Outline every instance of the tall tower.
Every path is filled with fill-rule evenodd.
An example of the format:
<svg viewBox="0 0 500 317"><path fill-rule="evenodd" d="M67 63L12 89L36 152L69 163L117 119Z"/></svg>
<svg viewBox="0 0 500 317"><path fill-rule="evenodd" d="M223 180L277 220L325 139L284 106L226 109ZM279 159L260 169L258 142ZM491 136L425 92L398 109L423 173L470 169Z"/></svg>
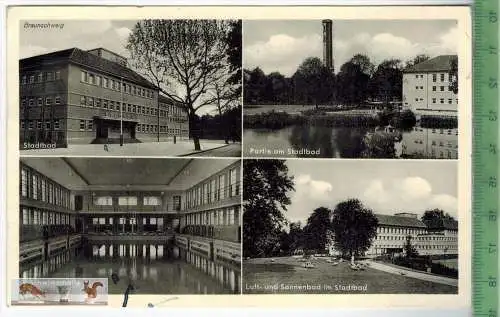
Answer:
<svg viewBox="0 0 500 317"><path fill-rule="evenodd" d="M325 66L333 72L334 71L333 58L333 42L332 38L333 34L333 25L332 20L324 20L322 21L323 29L323 62Z"/></svg>

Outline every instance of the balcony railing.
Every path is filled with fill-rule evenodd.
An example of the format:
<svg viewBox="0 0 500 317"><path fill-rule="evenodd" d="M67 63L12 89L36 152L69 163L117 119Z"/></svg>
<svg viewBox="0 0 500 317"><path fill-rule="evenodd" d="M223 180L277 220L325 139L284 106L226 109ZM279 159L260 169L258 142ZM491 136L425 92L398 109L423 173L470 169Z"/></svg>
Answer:
<svg viewBox="0 0 500 317"><path fill-rule="evenodd" d="M20 242L23 242L40 239L47 239L55 237L64 236L77 233L75 229L69 225L20 225Z"/></svg>
<svg viewBox="0 0 500 317"><path fill-rule="evenodd" d="M241 231L241 227L237 225L223 226L199 225L189 225L182 228L180 233L183 234L204 237L214 239L225 240L235 242L241 242L241 237L240 235Z"/></svg>

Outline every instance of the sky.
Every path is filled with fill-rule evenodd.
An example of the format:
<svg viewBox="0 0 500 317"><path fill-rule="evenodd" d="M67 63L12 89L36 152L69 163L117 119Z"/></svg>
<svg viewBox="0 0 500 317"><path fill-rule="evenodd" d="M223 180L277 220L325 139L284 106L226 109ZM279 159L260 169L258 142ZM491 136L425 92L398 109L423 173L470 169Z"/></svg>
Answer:
<svg viewBox="0 0 500 317"><path fill-rule="evenodd" d="M440 208L456 218L458 205L457 197L458 185L457 180L458 166L456 161L405 161L383 160L330 160L316 160L312 165L310 160L302 160L294 159L285 161L289 169L288 175L294 175L295 191L290 193L291 203L285 213L287 219L294 222L299 221L304 225L314 209L322 206L334 209L337 203L352 198L357 198L367 207L377 214L393 215L400 212L408 212L415 213L421 216L428 209Z"/></svg>
<svg viewBox="0 0 500 317"><path fill-rule="evenodd" d="M339 70L341 65L357 53L366 54L376 65L387 58L398 58L404 61L412 59L416 55L424 53L432 57L438 55L458 53L459 33L456 20L333 20L333 53L335 72ZM306 20L300 21L283 20L279 21L243 21L244 68L252 69L258 66L267 74L277 71L286 76L291 76L306 57L318 57L322 59L323 54L322 45L322 24L320 20Z"/></svg>
<svg viewBox="0 0 500 317"><path fill-rule="evenodd" d="M24 58L65 49L76 47L84 50L88 50L101 47L105 48L126 58L130 58L130 54L125 47L129 36L133 29L137 21L133 20L87 20L37 21L29 20L30 23L42 22L59 23L63 23L65 27L49 29L51 28L24 28L21 21L20 34L20 58ZM215 107L208 106L200 109L199 114L216 111Z"/></svg>

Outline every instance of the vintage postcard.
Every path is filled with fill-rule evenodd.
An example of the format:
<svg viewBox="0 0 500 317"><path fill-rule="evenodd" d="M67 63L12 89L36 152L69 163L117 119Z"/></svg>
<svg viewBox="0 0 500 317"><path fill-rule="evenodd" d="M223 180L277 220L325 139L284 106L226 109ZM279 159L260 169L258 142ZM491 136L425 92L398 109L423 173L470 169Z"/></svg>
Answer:
<svg viewBox="0 0 500 317"><path fill-rule="evenodd" d="M470 306L471 113L471 19L468 7L275 7L76 7L11 8L8 13L8 182L7 241L11 247L7 269L9 291L7 302L12 305L102 303L111 307L290 307L394 307L457 308Z"/></svg>

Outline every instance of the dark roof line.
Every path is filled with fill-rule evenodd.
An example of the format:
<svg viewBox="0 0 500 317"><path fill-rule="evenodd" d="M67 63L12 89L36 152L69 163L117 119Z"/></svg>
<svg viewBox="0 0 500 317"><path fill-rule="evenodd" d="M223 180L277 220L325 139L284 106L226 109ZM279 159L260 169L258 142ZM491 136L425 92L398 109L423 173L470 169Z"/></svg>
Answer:
<svg viewBox="0 0 500 317"><path fill-rule="evenodd" d="M408 68L403 71L404 73L427 72L440 72L444 71L447 72L451 70L451 61L458 58L458 55L440 55L430 59L412 66Z"/></svg>
<svg viewBox="0 0 500 317"><path fill-rule="evenodd" d="M120 64L106 59L78 48L71 48L22 59L19 62L20 69L29 66L39 66L52 59L58 59L82 66L94 69L131 82L151 89L158 90L159 88L141 75L129 68Z"/></svg>
<svg viewBox="0 0 500 317"><path fill-rule="evenodd" d="M423 222L416 218L407 217L401 216L385 215L379 214L374 215L376 216L379 222L379 225L395 226L408 227L422 228L426 228L426 226Z"/></svg>

